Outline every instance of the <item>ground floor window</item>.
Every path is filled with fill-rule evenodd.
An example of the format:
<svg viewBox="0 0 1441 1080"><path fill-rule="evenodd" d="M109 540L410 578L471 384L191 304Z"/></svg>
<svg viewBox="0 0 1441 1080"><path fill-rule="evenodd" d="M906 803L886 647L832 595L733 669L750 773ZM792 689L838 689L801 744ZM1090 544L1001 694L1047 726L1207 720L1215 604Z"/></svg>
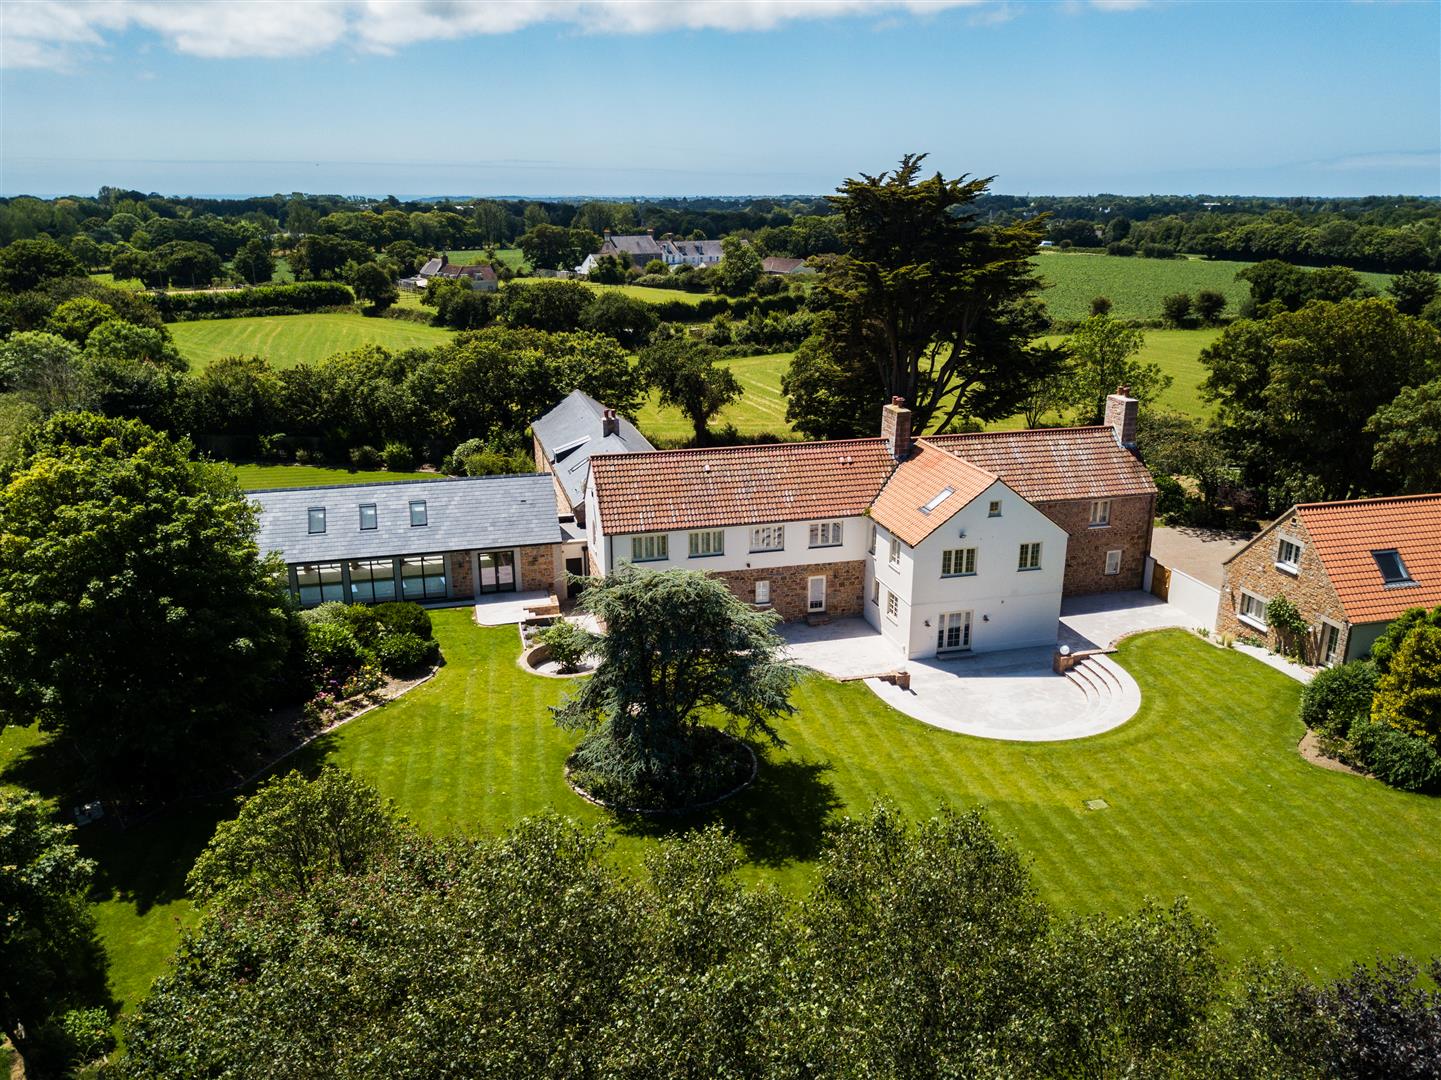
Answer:
<svg viewBox="0 0 1441 1080"><path fill-rule="evenodd" d="M1104 570L1105 575L1111 576L1118 575L1120 571L1123 551L1119 549L1106 551Z"/></svg>
<svg viewBox="0 0 1441 1080"><path fill-rule="evenodd" d="M769 580L759 580L755 582L755 604L759 606L769 605L770 601L770 584Z"/></svg>
<svg viewBox="0 0 1441 1080"><path fill-rule="evenodd" d="M1341 628L1333 623L1322 621L1320 628L1320 640L1319 659L1321 664L1327 666L1337 663L1341 658L1339 654L1340 650Z"/></svg>
<svg viewBox="0 0 1441 1080"><path fill-rule="evenodd" d="M899 609L898 598L892 591L886 589L886 613L888 617L894 620L898 618L898 613Z"/></svg>
<svg viewBox="0 0 1441 1080"><path fill-rule="evenodd" d="M941 614L938 621L938 651L961 650L969 649L971 644L971 635L972 613L968 611Z"/></svg>
<svg viewBox="0 0 1441 1080"><path fill-rule="evenodd" d="M482 594L515 591L516 585L514 562L514 553L510 551L499 551L495 552L482 552L478 555L479 571L479 589Z"/></svg>
<svg viewBox="0 0 1441 1080"><path fill-rule="evenodd" d="M352 601L359 603L376 603L396 600L396 590L393 559L382 559L351 561L348 566Z"/></svg>
<svg viewBox="0 0 1441 1080"><path fill-rule="evenodd" d="M403 598L408 601L443 600L447 594L445 559L444 554L405 556L400 561Z"/></svg>
<svg viewBox="0 0 1441 1080"><path fill-rule="evenodd" d="M296 566L296 582L300 604L304 606L313 606L326 601L341 601L345 599L343 586L342 563L302 564Z"/></svg>
<svg viewBox="0 0 1441 1080"><path fill-rule="evenodd" d="M1243 591L1240 598L1239 609L1239 618L1261 629L1266 629L1266 601L1252 593Z"/></svg>

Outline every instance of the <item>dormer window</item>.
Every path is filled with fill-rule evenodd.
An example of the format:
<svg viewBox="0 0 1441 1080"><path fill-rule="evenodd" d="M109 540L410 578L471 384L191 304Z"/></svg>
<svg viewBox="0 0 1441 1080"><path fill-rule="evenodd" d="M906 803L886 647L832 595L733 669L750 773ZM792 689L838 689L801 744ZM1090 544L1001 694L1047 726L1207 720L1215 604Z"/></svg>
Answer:
<svg viewBox="0 0 1441 1080"><path fill-rule="evenodd" d="M364 531L372 531L378 528L377 508L375 504L360 504L359 509L359 530Z"/></svg>
<svg viewBox="0 0 1441 1080"><path fill-rule="evenodd" d="M412 527L424 527L428 525L428 514L426 500L412 500L409 505L410 523Z"/></svg>
<svg viewBox="0 0 1441 1080"><path fill-rule="evenodd" d="M1381 573L1384 584L1388 586L1409 585L1415 583L1404 563L1399 552L1394 549L1373 551L1371 553Z"/></svg>
<svg viewBox="0 0 1441 1080"><path fill-rule="evenodd" d="M308 533L312 535L326 533L326 511L324 507L314 507L308 509Z"/></svg>

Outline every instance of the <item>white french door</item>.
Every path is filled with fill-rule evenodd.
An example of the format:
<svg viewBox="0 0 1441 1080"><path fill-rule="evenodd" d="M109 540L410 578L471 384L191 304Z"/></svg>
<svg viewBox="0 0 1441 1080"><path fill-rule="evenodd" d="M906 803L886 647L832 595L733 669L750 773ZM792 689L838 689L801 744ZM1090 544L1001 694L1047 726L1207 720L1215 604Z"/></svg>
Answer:
<svg viewBox="0 0 1441 1080"><path fill-rule="evenodd" d="M971 645L972 612L968 611L943 613L939 618L938 640L937 651L956 651L969 649Z"/></svg>
<svg viewBox="0 0 1441 1080"><path fill-rule="evenodd" d="M808 612L824 612L826 608L826 576L813 576L808 578Z"/></svg>

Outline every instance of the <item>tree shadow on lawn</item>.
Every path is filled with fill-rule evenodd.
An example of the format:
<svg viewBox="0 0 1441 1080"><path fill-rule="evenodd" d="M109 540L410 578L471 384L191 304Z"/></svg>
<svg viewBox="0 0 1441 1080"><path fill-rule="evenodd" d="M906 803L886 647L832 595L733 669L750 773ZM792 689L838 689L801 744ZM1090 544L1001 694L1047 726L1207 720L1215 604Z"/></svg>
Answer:
<svg viewBox="0 0 1441 1080"><path fill-rule="evenodd" d="M790 863L814 860L821 851L825 831L833 814L843 806L828 776L834 767L828 762L813 762L789 758L773 760L753 746L761 763L755 783L741 794L707 810L681 815L615 814L613 828L622 835L658 839L681 836L712 823L720 824L741 846L748 861L768 868L779 868Z"/></svg>
<svg viewBox="0 0 1441 1080"><path fill-rule="evenodd" d="M182 798L142 818L122 822L114 813L97 822L77 828L73 838L82 855L95 861L97 868L90 894L91 901L123 900L134 904L139 914L186 896L185 880L190 868L211 838L218 823L236 815L236 797L249 794L267 777L297 769L309 776L318 770L329 752L331 736L324 734L296 753L274 764L266 772L234 789L199 798ZM25 748L0 773L0 784L15 784L56 802L63 822L73 822L72 810L93 796L77 784L73 759L58 745L48 741Z"/></svg>

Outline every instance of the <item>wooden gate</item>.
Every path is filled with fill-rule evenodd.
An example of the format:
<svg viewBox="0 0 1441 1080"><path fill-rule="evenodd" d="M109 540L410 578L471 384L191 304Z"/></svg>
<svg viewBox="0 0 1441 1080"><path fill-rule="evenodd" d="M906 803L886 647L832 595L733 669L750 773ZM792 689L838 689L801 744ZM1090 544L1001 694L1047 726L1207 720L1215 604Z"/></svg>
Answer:
<svg viewBox="0 0 1441 1080"><path fill-rule="evenodd" d="M1151 586L1151 593L1162 600L1168 600L1170 591L1171 573L1170 569L1153 560L1153 568Z"/></svg>

